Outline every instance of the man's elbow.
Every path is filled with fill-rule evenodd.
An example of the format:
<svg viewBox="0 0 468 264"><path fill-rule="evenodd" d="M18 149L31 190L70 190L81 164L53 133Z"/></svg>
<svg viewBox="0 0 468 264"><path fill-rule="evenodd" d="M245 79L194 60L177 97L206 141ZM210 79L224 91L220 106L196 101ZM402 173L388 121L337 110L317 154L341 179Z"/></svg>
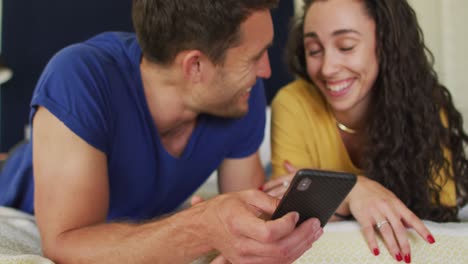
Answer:
<svg viewBox="0 0 468 264"><path fill-rule="evenodd" d="M72 258L67 257L69 250L67 250L67 242L65 241L64 234L59 234L61 235L50 236L47 238L41 238L42 248L42 252L44 256L55 263L72 263Z"/></svg>

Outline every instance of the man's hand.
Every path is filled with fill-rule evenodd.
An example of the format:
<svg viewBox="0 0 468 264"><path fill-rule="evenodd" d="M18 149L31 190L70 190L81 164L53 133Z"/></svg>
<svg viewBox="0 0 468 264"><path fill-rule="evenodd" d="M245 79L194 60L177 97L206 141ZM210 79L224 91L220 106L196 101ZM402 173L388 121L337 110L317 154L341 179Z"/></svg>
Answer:
<svg viewBox="0 0 468 264"><path fill-rule="evenodd" d="M278 205L279 200L255 189L241 192L225 194L204 202L198 203L192 209L202 210L199 218L204 224L202 229L206 239L212 247L218 250L225 259L223 261L228 261L234 263L291 263L302 255L321 236L323 232L318 219L310 219L296 228L296 224L299 218L298 213L294 212L289 213L281 218L271 221L266 221L259 218L261 214L271 215ZM221 256L217 261L222 261Z"/></svg>

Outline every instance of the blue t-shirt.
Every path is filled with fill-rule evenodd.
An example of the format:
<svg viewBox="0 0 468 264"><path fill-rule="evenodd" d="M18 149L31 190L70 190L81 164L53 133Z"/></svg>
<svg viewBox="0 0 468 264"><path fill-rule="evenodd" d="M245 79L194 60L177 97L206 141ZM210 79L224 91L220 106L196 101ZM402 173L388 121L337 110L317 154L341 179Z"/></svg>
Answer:
<svg viewBox="0 0 468 264"><path fill-rule="evenodd" d="M264 94L263 82L259 79L251 92L248 114L239 119L229 119L203 114L198 117L197 124L181 157L177 158L170 155L163 147L145 99L139 66L141 58L141 51L134 34L110 32L101 34L85 42L67 47L55 55L47 65L38 82L32 98L30 120L32 120L38 106L43 106L58 118L71 130L89 144L106 154L108 166L110 197L108 220L121 219L130 219L137 220L153 218L173 211L200 186L225 158L240 158L253 154L259 147L263 138L266 104ZM0 204L15 207L33 213L32 151L30 143L6 164L0 176ZM11 192L4 192L6 188L10 188Z"/></svg>

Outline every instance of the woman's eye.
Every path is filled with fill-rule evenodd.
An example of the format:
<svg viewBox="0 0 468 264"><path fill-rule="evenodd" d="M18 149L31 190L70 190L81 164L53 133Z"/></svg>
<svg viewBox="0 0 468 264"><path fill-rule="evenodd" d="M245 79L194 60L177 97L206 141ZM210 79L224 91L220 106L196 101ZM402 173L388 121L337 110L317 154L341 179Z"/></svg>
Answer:
<svg viewBox="0 0 468 264"><path fill-rule="evenodd" d="M350 51L353 50L354 46L351 46L347 47L341 47L340 50L346 52L346 51Z"/></svg>

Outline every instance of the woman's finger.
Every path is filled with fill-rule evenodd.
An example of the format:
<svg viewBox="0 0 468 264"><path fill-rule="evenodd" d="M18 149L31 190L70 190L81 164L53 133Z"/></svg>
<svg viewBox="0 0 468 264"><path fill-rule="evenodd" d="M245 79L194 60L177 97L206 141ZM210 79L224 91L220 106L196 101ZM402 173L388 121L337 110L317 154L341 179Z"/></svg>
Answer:
<svg viewBox="0 0 468 264"><path fill-rule="evenodd" d="M224 256L220 255L217 256L217 257L210 262L210 264L230 264L230 263Z"/></svg>
<svg viewBox="0 0 468 264"><path fill-rule="evenodd" d="M410 210L402 203L398 205L396 205L400 208L398 209L401 213L402 221L409 227L413 228L425 241L431 244L435 243L435 240L433 236L429 230L420 218L419 218Z"/></svg>
<svg viewBox="0 0 468 264"><path fill-rule="evenodd" d="M286 187L286 190L291 181L297 171L297 167L296 169L289 161L285 160L284 162L284 166L285 168L288 173L289 174L269 181L259 188L261 190L268 193L273 196L278 197L282 197L282 193L277 193L282 191L279 190L273 191L273 189L281 188L282 187ZM272 192L276 195L273 195L269 192L274 191Z"/></svg>
<svg viewBox="0 0 468 264"><path fill-rule="evenodd" d="M297 169L297 168L292 165L288 160L285 160L283 164L285 168L288 173L296 173Z"/></svg>
<svg viewBox="0 0 468 264"><path fill-rule="evenodd" d="M400 208L400 210L394 208L388 204L383 204L381 208L382 211L388 221L390 225L393 230L393 234L396 239L398 243L401 255L407 264L411 261L411 250L407 234L407 230L403 224L401 215L399 213L395 213L407 208Z"/></svg>
<svg viewBox="0 0 468 264"><path fill-rule="evenodd" d="M204 198L200 197L202 196L195 195L191 198L190 202L192 207L193 206L194 206L200 203L205 201Z"/></svg>
<svg viewBox="0 0 468 264"><path fill-rule="evenodd" d="M376 238L376 234L375 232L373 223L369 222L363 224L362 227L363 234L367 242L369 248L372 253L376 256L377 256L381 253L380 252Z"/></svg>
<svg viewBox="0 0 468 264"><path fill-rule="evenodd" d="M391 254L397 261L401 261L403 258L401 254L399 246L395 238L391 224L387 218L382 214L378 212L374 213L375 226L376 232L380 233L386 245L388 250Z"/></svg>
<svg viewBox="0 0 468 264"><path fill-rule="evenodd" d="M295 174L291 174L284 176L271 180L264 184L262 190L267 193L273 190L273 189L280 188L288 187L294 175Z"/></svg>
<svg viewBox="0 0 468 264"><path fill-rule="evenodd" d="M286 192L288 188L288 186L286 185L284 186L280 186L267 191L265 192L269 195L275 197L279 199L283 199L282 198Z"/></svg>

